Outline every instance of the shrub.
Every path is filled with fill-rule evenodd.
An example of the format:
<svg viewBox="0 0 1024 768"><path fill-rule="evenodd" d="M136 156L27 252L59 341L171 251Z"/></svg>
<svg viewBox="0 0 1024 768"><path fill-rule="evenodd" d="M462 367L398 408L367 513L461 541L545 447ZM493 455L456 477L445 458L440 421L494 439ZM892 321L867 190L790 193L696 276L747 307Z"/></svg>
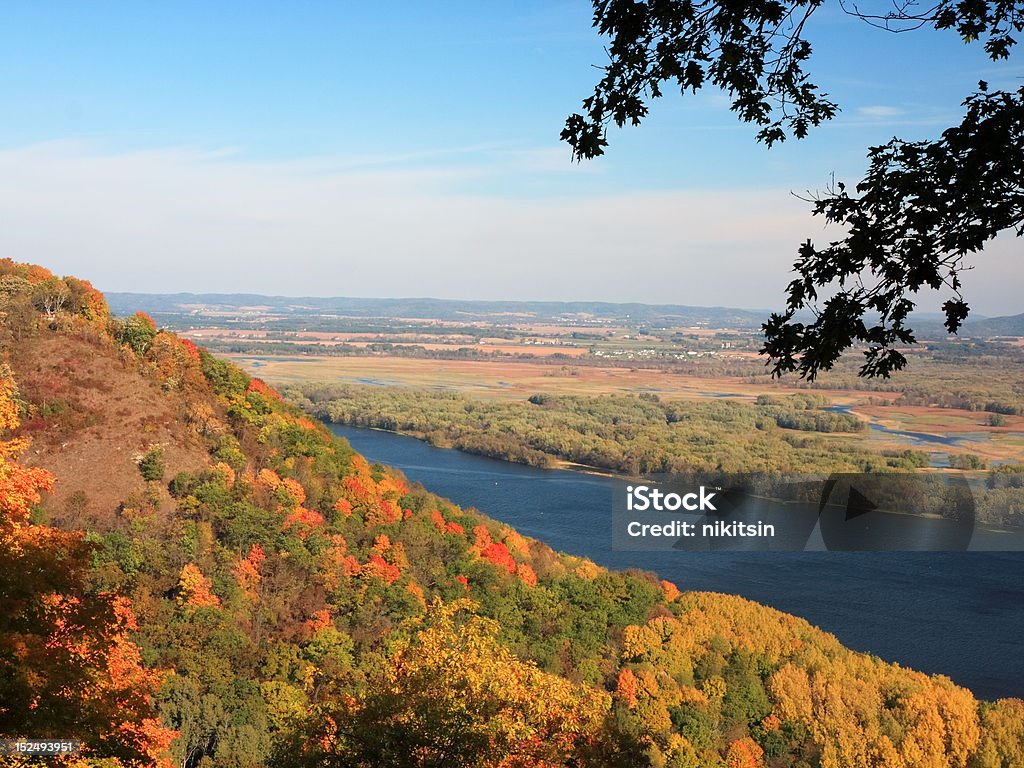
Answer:
<svg viewBox="0 0 1024 768"><path fill-rule="evenodd" d="M139 463L139 469L142 476L146 481L162 481L165 473L165 467L163 458L165 450L161 447L153 447L142 458Z"/></svg>

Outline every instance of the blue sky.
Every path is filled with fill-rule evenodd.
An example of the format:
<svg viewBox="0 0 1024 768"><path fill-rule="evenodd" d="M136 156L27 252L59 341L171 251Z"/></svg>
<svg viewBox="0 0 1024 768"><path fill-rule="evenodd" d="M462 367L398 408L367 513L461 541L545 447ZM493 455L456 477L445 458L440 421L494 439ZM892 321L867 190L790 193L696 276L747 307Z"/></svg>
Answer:
<svg viewBox="0 0 1024 768"><path fill-rule="evenodd" d="M467 298L605 299L776 307L799 241L829 236L790 192L822 187L832 172L851 183L863 172L865 147L892 137L928 138L956 121L959 103L982 77L996 86L1017 87L1024 72L1019 59L996 65L949 33L887 34L848 18L835 5L820 9L811 23L815 80L841 104L842 115L804 140L768 150L753 142L754 129L736 122L718 91L662 99L642 127L613 131L608 156L576 167L557 137L564 119L593 88L605 57L586 2L440 3L39 3L9 4L0 34L0 71L5 86L0 131L0 248L9 255L89 278L104 290L227 291L329 295L426 295ZM980 257L965 283L980 312L1020 312L1012 241Z"/></svg>

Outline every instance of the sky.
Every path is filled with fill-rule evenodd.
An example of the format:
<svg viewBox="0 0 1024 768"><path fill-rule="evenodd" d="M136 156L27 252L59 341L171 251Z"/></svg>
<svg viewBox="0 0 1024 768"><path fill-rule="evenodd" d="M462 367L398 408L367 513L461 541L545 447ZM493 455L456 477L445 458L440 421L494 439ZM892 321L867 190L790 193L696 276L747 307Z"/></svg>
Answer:
<svg viewBox="0 0 1024 768"><path fill-rule="evenodd" d="M804 139L767 149L754 141L755 128L737 122L721 91L665 95L640 128L612 129L607 156L576 165L558 135L566 118L592 90L607 59L587 2L352 2L232 3L46 2L7 4L0 39L0 255L89 279L103 291L244 292L284 295L631 301L778 309L799 243L837 238L798 196L825 187L831 177L854 184L864 172L866 147L892 138L927 139L958 121L959 104L982 78L995 87L1018 88L1024 73L1024 53L997 65L950 33L926 31L895 35L871 28L827 2L809 24L814 79L843 108L839 116ZM976 260L964 279L966 298L986 315L1020 313L1020 240L1002 238ZM934 310L946 296L921 296L921 309Z"/></svg>

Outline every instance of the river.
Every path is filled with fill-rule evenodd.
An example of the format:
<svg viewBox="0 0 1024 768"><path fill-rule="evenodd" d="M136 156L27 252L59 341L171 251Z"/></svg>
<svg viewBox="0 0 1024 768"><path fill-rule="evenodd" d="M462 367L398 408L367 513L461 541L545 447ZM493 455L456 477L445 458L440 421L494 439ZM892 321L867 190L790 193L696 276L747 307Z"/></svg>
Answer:
<svg viewBox="0 0 1024 768"><path fill-rule="evenodd" d="M608 568L635 567L653 571L684 589L734 593L806 619L837 636L844 645L924 672L945 674L984 699L1024 695L1024 552L908 553L812 552L715 552L705 553L614 551L611 546L611 479L601 476L561 470L543 470L434 447L413 438L380 431L329 425L334 433L345 438L368 459L398 468L411 480L460 505L474 508L562 551L588 557Z"/></svg>

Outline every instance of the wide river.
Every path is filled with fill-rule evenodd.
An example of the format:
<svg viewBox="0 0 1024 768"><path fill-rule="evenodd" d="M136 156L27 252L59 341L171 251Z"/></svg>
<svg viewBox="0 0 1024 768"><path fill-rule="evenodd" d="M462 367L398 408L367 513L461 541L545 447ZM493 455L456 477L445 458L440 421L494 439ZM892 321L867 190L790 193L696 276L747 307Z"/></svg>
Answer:
<svg viewBox="0 0 1024 768"><path fill-rule="evenodd" d="M737 594L803 618L836 635L846 646L926 672L946 674L984 699L1024 695L1024 553L994 553L712 552L704 553L613 551L611 543L612 480L600 476L562 470L542 470L438 448L409 437L378 431L331 425L333 433L347 438L355 449L371 460L398 468L410 479L462 506L476 508L561 551L586 556L607 567L648 569L686 589Z"/></svg>

